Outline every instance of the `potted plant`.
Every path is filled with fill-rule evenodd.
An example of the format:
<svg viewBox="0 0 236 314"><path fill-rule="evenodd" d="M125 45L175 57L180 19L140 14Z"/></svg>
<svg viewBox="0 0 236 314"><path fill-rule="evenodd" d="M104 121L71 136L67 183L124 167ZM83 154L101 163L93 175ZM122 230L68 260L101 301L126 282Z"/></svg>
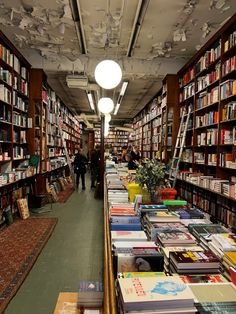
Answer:
<svg viewBox="0 0 236 314"><path fill-rule="evenodd" d="M151 198L151 201L154 202L156 201L156 191L158 187L162 187L164 184L165 169L165 165L157 160L158 159L153 159L151 160L147 159L145 163L145 164L139 166L137 170L136 171L136 180L142 187L146 186Z"/></svg>

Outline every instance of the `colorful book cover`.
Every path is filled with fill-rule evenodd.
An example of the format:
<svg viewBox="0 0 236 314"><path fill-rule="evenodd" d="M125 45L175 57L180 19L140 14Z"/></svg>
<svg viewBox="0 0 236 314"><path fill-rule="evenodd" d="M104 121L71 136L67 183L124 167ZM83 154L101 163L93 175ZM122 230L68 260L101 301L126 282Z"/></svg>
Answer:
<svg viewBox="0 0 236 314"><path fill-rule="evenodd" d="M140 231L142 230L141 225L141 223L135 224L136 223L125 224L121 224L111 223L110 226L111 226L111 230L114 231L128 230L133 231Z"/></svg>
<svg viewBox="0 0 236 314"><path fill-rule="evenodd" d="M219 274L199 274L197 275L180 275L180 277L184 283L217 283L228 282L226 278L223 275Z"/></svg>
<svg viewBox="0 0 236 314"><path fill-rule="evenodd" d="M193 306L194 302L194 296L190 289L187 285L183 283L181 279L177 277L152 277L146 278L139 277L141 278L122 278L118 279L121 294L125 311L154 309L158 306L158 309L170 309L179 307L183 306L188 307Z"/></svg>
<svg viewBox="0 0 236 314"><path fill-rule="evenodd" d="M226 258L232 263L232 266L236 266L236 252L234 251L229 251L224 253Z"/></svg>
<svg viewBox="0 0 236 314"><path fill-rule="evenodd" d="M111 216L110 218L110 222L113 223L127 224L134 223L139 223L140 221L140 217L138 216L124 216L126 217L118 216Z"/></svg>
<svg viewBox="0 0 236 314"><path fill-rule="evenodd" d="M141 255L125 254L121 254L119 253L117 257L117 271L118 273L123 272L161 272L165 269L163 269L164 265L164 259L163 255L157 252L155 253L157 254L149 255Z"/></svg>
<svg viewBox="0 0 236 314"><path fill-rule="evenodd" d="M147 238L146 235L144 231L111 231L111 235L112 241L140 241L140 240L144 241L146 240L147 242Z"/></svg>
<svg viewBox="0 0 236 314"><path fill-rule="evenodd" d="M149 277L166 277L166 274L163 272L122 272L124 273L120 273L120 278L132 278Z"/></svg>
<svg viewBox="0 0 236 314"><path fill-rule="evenodd" d="M190 267L194 264L208 264L215 263L219 264L219 261L217 257L210 251L198 252L187 251L185 252L170 252L170 259L171 259L177 262L175 263L179 265L179 264L190 265Z"/></svg>
<svg viewBox="0 0 236 314"><path fill-rule="evenodd" d="M191 251L202 252L205 250L202 247L198 246L180 246L176 247L174 246L170 246L172 247L168 247L162 248L162 250L164 254L168 259L169 257L170 252L178 252L176 251L182 252Z"/></svg>
<svg viewBox="0 0 236 314"><path fill-rule="evenodd" d="M158 239L161 243L165 244L166 243L187 243L185 242L191 243L195 243L196 241L194 237L188 232L183 231L185 230L173 229L164 229L166 230L162 230L158 235Z"/></svg>

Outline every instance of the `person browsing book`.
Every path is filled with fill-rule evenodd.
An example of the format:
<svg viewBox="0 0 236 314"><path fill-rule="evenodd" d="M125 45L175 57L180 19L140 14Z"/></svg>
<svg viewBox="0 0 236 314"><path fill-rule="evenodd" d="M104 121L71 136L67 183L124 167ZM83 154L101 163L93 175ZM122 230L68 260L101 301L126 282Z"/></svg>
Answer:
<svg viewBox="0 0 236 314"><path fill-rule="evenodd" d="M85 155L83 154L83 150L80 148L78 153L75 155L74 164L74 171L76 175L76 188L78 191L80 178L81 176L82 185L82 189L85 190L85 177L86 169L87 159Z"/></svg>

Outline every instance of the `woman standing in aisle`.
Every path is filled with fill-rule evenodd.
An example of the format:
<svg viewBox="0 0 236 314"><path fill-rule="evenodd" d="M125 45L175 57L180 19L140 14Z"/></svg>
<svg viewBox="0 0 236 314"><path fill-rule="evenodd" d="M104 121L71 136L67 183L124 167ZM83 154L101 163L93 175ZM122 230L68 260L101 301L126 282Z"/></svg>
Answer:
<svg viewBox="0 0 236 314"><path fill-rule="evenodd" d="M82 190L85 190L85 177L86 169L87 159L83 152L82 148L80 148L78 153L76 155L74 161L74 171L76 174L76 188L78 191L79 185L79 179L81 175L82 186Z"/></svg>
<svg viewBox="0 0 236 314"><path fill-rule="evenodd" d="M132 160L135 161L139 162L140 158L140 156L138 146L134 146L132 151L131 154Z"/></svg>

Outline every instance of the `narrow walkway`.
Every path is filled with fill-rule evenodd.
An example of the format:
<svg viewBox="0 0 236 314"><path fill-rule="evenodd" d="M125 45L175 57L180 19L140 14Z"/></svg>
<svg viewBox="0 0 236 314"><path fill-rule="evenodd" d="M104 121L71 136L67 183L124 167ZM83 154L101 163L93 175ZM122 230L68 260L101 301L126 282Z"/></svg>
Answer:
<svg viewBox="0 0 236 314"><path fill-rule="evenodd" d="M52 314L54 309L59 292L78 292L78 282L81 280L103 280L103 202L99 200L94 199L93 193L90 189L90 181L87 177L87 186L85 191L74 192L65 204L53 204L52 212L45 214L39 216L42 217L58 217L58 222L51 237L44 248L28 276L14 298L8 306L5 312L7 314Z"/></svg>

